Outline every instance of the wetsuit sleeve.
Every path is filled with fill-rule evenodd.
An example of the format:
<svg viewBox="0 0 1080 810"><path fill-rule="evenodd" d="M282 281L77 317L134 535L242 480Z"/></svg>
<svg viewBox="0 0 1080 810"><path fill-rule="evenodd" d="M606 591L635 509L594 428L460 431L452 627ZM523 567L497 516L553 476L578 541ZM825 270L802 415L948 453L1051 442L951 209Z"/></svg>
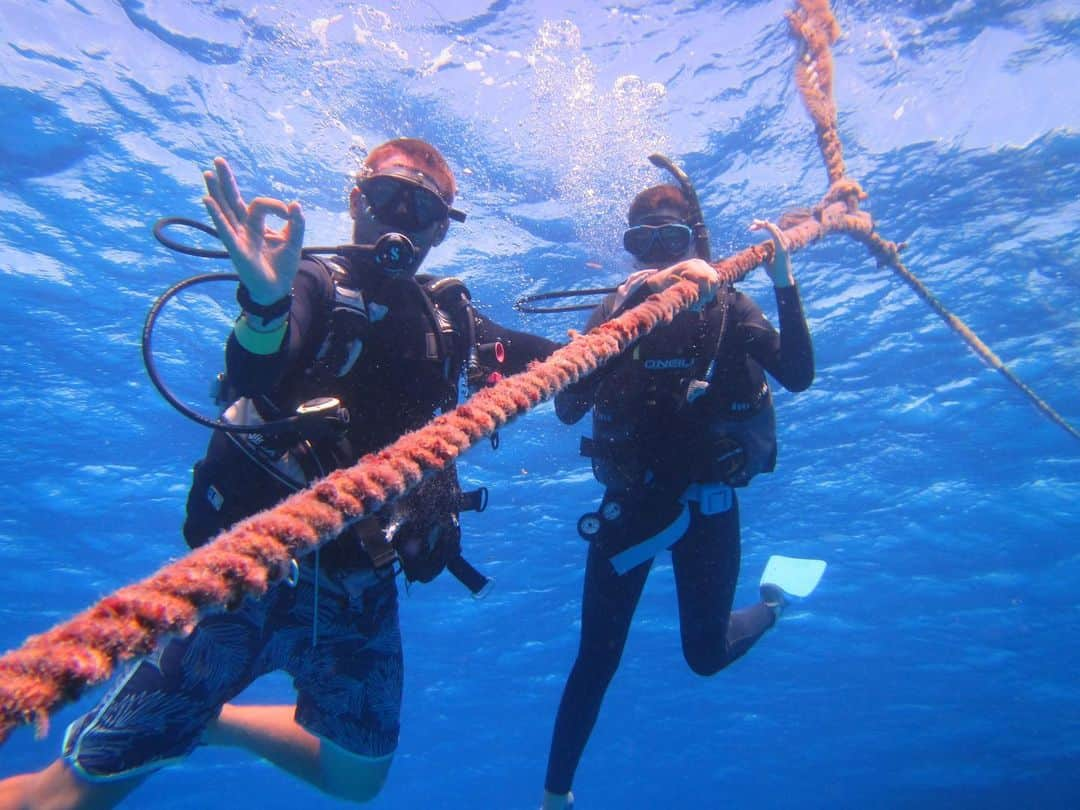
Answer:
<svg viewBox="0 0 1080 810"><path fill-rule="evenodd" d="M477 313L476 318L476 340L481 346L498 342L502 343L505 353L505 360L498 370L504 374L514 374L524 370L531 361L545 359L561 345L539 336L506 328Z"/></svg>
<svg viewBox="0 0 1080 810"><path fill-rule="evenodd" d="M775 289L780 325L779 334L771 325L756 304L747 296L738 294L736 304L740 328L748 354L788 390L795 392L806 390L813 381L815 372L812 343L797 286Z"/></svg>
<svg viewBox="0 0 1080 810"><path fill-rule="evenodd" d="M605 367L569 386L555 397L555 408L557 417L565 424L576 424L592 407L597 387L606 375L605 369L610 370L611 362ZM586 333L611 318L611 297L609 296L593 310L585 326Z"/></svg>
<svg viewBox="0 0 1080 810"><path fill-rule="evenodd" d="M334 295L332 282L324 268L315 262L305 261L301 265L293 287L286 334L277 352L266 355L252 353L243 347L234 334L230 335L226 348L226 368L230 384L241 396L251 396L272 392L286 374L297 369L312 358L325 337Z"/></svg>

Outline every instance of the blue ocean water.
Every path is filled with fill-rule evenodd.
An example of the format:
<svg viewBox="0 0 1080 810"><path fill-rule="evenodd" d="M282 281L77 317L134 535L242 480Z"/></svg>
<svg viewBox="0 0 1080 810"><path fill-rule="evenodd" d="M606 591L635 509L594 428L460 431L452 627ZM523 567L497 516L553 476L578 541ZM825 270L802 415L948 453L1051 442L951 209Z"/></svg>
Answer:
<svg viewBox="0 0 1080 810"><path fill-rule="evenodd" d="M0 313L0 582L0 647L7 650L184 552L179 530L190 471L208 436L158 398L142 368L138 338L151 301L174 281L216 265L163 250L149 228L163 214L202 217L200 172L216 154L229 157L245 190L304 202L310 243L341 243L349 233L344 197L363 150L391 136L414 135L437 143L457 171L469 220L430 256L430 270L464 278L486 315L557 339L582 323L577 316L519 316L511 302L524 292L613 283L628 271L618 246L624 208L635 191L662 178L644 159L658 149L679 160L696 182L719 255L750 245L749 220L818 201L826 186L821 157L791 77L795 50L782 17L788 2L551 2L260 3L231 0L0 0ZM625 656L574 784L581 808L1074 807L1080 805L1080 610L1080 445L983 363L897 278L845 237L833 237L794 256L819 362L815 386L799 396L778 392L779 468L743 493L743 574L737 602L755 599L757 577L770 553L821 557L831 563L822 586L744 659L710 680L693 676L682 661L669 560L653 568ZM1075 424L1080 423L1080 228L1080 13L1074 3L1051 0L837 0L836 95L849 173L862 183L881 235L908 244L906 264L1031 387ZM461 468L468 481L491 487L489 511L464 517L468 556L498 581L490 598L475 603L447 576L402 598L407 675L401 747L377 808L531 808L538 804L554 711L575 651L584 548L573 526L600 495L570 429L545 405L503 431L501 449L474 448ZM204 749L134 793L130 807L330 807L335 803L243 754ZM179 300L160 325L159 362L172 387L203 409L235 308L226 285ZM55 757L64 727L97 692L58 713L44 741L22 728L0 750L0 776L41 767ZM251 701L291 701L288 679L271 676L249 690ZM773 313L768 281L760 271L741 285Z"/></svg>

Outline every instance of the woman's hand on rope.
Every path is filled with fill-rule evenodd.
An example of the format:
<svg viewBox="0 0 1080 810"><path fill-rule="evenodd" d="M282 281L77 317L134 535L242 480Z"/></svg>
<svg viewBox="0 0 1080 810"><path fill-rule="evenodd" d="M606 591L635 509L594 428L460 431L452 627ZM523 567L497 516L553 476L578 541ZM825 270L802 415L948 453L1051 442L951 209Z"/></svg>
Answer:
<svg viewBox="0 0 1080 810"><path fill-rule="evenodd" d="M624 280L616 289L616 293L612 303L612 312L616 313L620 312L625 304L638 289L648 281L649 277L658 272L654 269L641 269L633 273Z"/></svg>
<svg viewBox="0 0 1080 810"><path fill-rule="evenodd" d="M754 219L750 227L750 231L765 230L770 233L774 248L771 260L767 263L766 268L775 287L780 288L790 287L794 284L794 280L791 269L787 239L779 227L771 221Z"/></svg>
<svg viewBox="0 0 1080 810"><path fill-rule="evenodd" d="M646 285L654 292L659 292L683 280L694 282L699 286L699 300L695 308L702 306L714 298L720 285L720 278L718 272L713 266L701 259L697 258L683 261L654 273L647 278Z"/></svg>
<svg viewBox="0 0 1080 810"><path fill-rule="evenodd" d="M218 156L214 161L214 170L203 172L208 194L202 200L245 288L256 303L266 305L279 301L291 292L293 281L298 270L304 234L305 222L299 202L286 203L272 198L257 197L248 205L242 199L234 176L226 160ZM279 230L267 227L264 220L269 213L286 220L284 227Z"/></svg>

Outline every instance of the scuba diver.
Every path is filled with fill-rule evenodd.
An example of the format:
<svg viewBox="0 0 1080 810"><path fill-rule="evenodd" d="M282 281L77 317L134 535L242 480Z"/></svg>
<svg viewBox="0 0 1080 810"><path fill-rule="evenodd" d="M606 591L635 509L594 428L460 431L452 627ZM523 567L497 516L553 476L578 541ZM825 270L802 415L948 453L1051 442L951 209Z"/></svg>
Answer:
<svg viewBox="0 0 1080 810"><path fill-rule="evenodd" d="M773 400L765 370L790 391L806 390L815 376L811 340L781 230L772 223L756 220L750 229L770 232L775 250L767 269L775 287L780 326L777 333L752 299L727 284L701 308L680 313L670 324L660 326L607 365L556 395L556 414L570 425L592 410L592 436L580 445L604 491L598 510L581 518L577 530L589 543L584 579L580 644L558 708L547 767L542 810L573 806L572 781L608 686L616 673L637 604L656 554L670 548L677 590L683 654L692 671L711 676L740 657L778 620L790 594L806 595L807 563L818 563L817 578L825 564L788 558L792 570L762 579L760 602L739 610L732 609L740 562L740 522L736 488L746 486L755 474L772 471L777 457ZM684 172L660 155L649 159L673 174L679 185L663 184L645 189L631 201L623 244L637 269L593 310L586 329L592 329L645 299L673 265L711 268L708 235L695 192Z"/></svg>
<svg viewBox="0 0 1080 810"><path fill-rule="evenodd" d="M399 138L377 146L367 155L349 199L354 241L328 260L301 255L305 220L299 203L259 197L245 204L228 163L219 157L204 177L208 193L203 200L240 279L237 298L242 309L227 343L223 418L194 472L183 533L197 547L237 521L272 505L307 483L384 446L456 403L460 383L476 387L550 353L557 344L499 326L474 311L462 282L416 275L420 263L464 214L453 207L456 179L439 151L421 139ZM452 466L391 507L358 522L319 550L294 563L291 580L271 587L264 597L202 619L190 635L166 642L150 655L129 665L94 709L71 724L65 737L62 757L43 771L0 782L0 807L105 807L121 801L153 771L181 760L200 744L218 744L244 748L335 797L362 803L376 796L385 781L398 741L403 669L395 574L426 582L446 567L477 591L484 580L461 559L458 512L474 500L461 493ZM296 705L235 705L228 703L258 677L275 669L290 672L297 692ZM285 220L281 230L266 227L268 214Z"/></svg>

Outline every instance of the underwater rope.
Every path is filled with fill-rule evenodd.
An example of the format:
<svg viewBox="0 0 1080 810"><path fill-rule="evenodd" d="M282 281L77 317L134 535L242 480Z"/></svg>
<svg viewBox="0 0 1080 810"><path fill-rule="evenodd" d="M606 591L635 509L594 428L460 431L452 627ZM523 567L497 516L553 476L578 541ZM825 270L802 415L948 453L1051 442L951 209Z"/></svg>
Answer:
<svg viewBox="0 0 1080 810"><path fill-rule="evenodd" d="M346 469L338 470L274 507L242 521L212 541L138 583L122 588L82 613L44 633L31 637L19 648L0 657L0 743L20 724L35 723L44 731L50 711L77 698L87 686L107 680L118 662L148 653L167 635L189 633L203 615L237 606L245 597L258 597L289 576L290 561L311 552L338 535L352 523L411 491L427 473L441 470L478 441L603 365L638 339L714 291L716 280L690 272L674 285L557 350L546 360L532 363L526 371L503 378L454 409ZM820 204L807 214L786 218L784 232L792 253L834 232L844 232L867 245L880 261L894 268L992 366L1002 372L1073 436L1080 434L1022 384L960 320L947 311L898 260L900 247L875 235L871 217L857 208L866 195L855 182L846 178L833 101L831 44L840 33L827 0L798 0L799 11L787 15L793 30L807 45L795 75L816 127L831 186ZM721 284L736 282L772 256L773 244L765 241L715 263Z"/></svg>
<svg viewBox="0 0 1080 810"><path fill-rule="evenodd" d="M859 199L866 198L857 185L846 177L842 146L838 133L836 109L832 91L833 65L831 46L840 37L841 29L831 10L829 0L797 0L798 8L786 15L791 31L804 44L795 71L795 81L814 124L830 185L826 199L847 199L854 211ZM871 230L849 230L848 234L867 245L880 264L888 266L924 300L968 345L989 367L998 371L1034 404L1037 409L1075 438L1080 439L1080 431L1016 376L965 322L953 313L901 262L899 255L903 246L882 238Z"/></svg>
<svg viewBox="0 0 1080 810"><path fill-rule="evenodd" d="M1069 422L1016 375L978 336L964 321L947 309L942 303L899 259L898 247L871 232L867 235L852 235L866 244L882 265L887 265L898 275L936 312L945 320L947 324L965 340L973 351L991 368L997 371L1028 397L1039 411L1075 438L1080 439L1080 431Z"/></svg>

